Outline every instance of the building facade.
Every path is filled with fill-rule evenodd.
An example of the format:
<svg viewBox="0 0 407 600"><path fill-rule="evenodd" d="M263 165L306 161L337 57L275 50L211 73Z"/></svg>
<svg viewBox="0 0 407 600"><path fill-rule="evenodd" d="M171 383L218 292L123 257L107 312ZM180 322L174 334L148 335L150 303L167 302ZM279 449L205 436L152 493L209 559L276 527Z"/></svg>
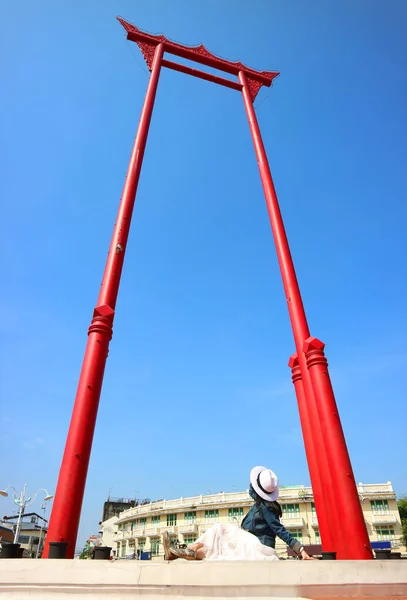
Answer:
<svg viewBox="0 0 407 600"><path fill-rule="evenodd" d="M125 510L114 523L115 532L112 537L114 552L118 558L127 558L139 556L141 552L149 553L152 559L163 558L162 536L165 531L175 540L182 544L190 544L215 523L228 522L238 526L253 504L248 491L240 492L204 495L167 501L163 500ZM399 547L402 533L400 516L398 511L396 497L391 482L381 484L358 484L358 490L371 542L380 541L390 541L394 549ZM283 515L281 521L291 534L305 545L320 543L320 535L311 486L288 486L280 488L279 501L282 507ZM281 557L287 556L286 545L277 538L276 549ZM109 529L114 524L110 520Z"/></svg>
<svg viewBox="0 0 407 600"><path fill-rule="evenodd" d="M127 509L131 508L139 504L140 502L133 498L122 498L124 497L116 498L112 498L110 496L104 504L103 509L102 523L113 517L118 517L120 513Z"/></svg>
<svg viewBox="0 0 407 600"><path fill-rule="evenodd" d="M24 557L35 558L41 555L47 531L47 520L35 513L28 513L22 517L20 525L20 532L18 542L24 550ZM17 523L18 517L7 517L7 523L15 529Z"/></svg>
<svg viewBox="0 0 407 600"><path fill-rule="evenodd" d="M117 546L116 541L116 537L118 529L117 526L118 516L113 516L108 519L104 521L99 523L100 527L99 533L100 539L100 545L110 547L114 550L113 555L116 556L116 548Z"/></svg>

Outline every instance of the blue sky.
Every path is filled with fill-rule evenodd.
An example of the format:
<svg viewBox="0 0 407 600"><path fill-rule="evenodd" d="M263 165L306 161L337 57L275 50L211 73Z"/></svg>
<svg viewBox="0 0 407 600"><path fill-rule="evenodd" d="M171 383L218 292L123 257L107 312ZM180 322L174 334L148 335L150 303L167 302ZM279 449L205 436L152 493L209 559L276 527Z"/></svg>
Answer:
<svg viewBox="0 0 407 600"><path fill-rule="evenodd" d="M263 87L256 101L258 116L283 212L312 334L325 340L332 378L357 480L365 482L392 481L397 493L407 492L405 462L406 278L406 204L405 200L407 9L405 1L354 0L255 0L251 2L218 0L151 0L104 2L16 2L0 7L3 94L0 98L2 232L1 359L1 486L28 484L31 491L43 486L54 492L92 312L97 296L118 203L149 75L136 45L129 43L114 16L120 15L146 30L192 46L202 42L216 54L262 69L282 72L271 90ZM108 490L114 495L166 498L247 488L249 468L258 463L271 466L285 485L309 482L296 404L287 362L294 349L275 252L242 99L237 92L166 70L162 71L126 257L88 477L78 544L95 531ZM1 500L4 514L11 510L10 500Z"/></svg>

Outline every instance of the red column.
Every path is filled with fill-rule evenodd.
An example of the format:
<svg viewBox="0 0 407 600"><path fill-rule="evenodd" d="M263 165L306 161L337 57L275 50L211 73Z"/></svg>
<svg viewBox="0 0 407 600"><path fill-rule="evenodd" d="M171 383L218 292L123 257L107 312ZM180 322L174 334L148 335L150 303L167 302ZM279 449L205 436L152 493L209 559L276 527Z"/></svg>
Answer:
<svg viewBox="0 0 407 600"><path fill-rule="evenodd" d="M310 412L306 397L297 353L290 357L288 364L292 371L292 378L297 398L299 413L308 465L315 465L312 471L311 482L318 519L318 523L321 539L322 546L324 551L337 551L336 541L338 540L333 539L333 528L328 516L330 512L329 510L328 499L324 494L319 465L319 458L316 454L315 433L314 435L315 424L311 418Z"/></svg>
<svg viewBox="0 0 407 600"><path fill-rule="evenodd" d="M325 438L325 447L327 458L331 466L332 477L335 484L336 498L342 517L343 536L348 540L346 551L346 559L373 559L371 547L357 489L344 435L330 379L327 360L324 354L324 343L314 337L309 337L304 344L304 350L309 371L313 385L321 426L326 433Z"/></svg>
<svg viewBox="0 0 407 600"><path fill-rule="evenodd" d="M124 258L138 183L156 94L164 48L162 42L156 48L145 100L130 160L108 256L98 301L89 330L88 340L59 476L43 557L48 558L49 541L68 541L67 558L72 558L74 553L87 474L98 408L109 344L111 338L114 315Z"/></svg>
<svg viewBox="0 0 407 600"><path fill-rule="evenodd" d="M285 292L305 393L308 408L313 408L314 390L303 349L304 341L309 338L310 334L297 279L285 229L266 154L255 112L252 103L248 81L244 71L239 71L239 81L242 86L242 93L259 169L275 244ZM331 500L335 495L337 491L333 486L335 479L331 477L332 463L324 464L320 457L325 457L326 430L322 430L319 436L319 419L317 411L313 411L310 415L315 450L314 454L316 463L308 463L312 483L317 480L319 471L324 494L328 498L329 512L324 515L325 507L316 505L318 518L326 519L330 523L332 539L337 545L336 550L342 558L349 557L343 555L342 549L346 547L350 558L352 553L357 554L356 548L364 548L365 538L359 538L345 539L343 532L339 525L343 513L339 514L336 502ZM359 522L358 531L362 531L365 526L363 518ZM356 549L351 553L350 546Z"/></svg>

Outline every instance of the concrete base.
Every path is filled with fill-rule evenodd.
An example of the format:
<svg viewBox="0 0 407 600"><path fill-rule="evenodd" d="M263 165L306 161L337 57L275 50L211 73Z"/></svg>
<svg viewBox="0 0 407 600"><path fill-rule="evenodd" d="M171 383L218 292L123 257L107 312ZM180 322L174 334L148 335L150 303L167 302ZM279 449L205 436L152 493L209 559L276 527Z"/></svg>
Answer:
<svg viewBox="0 0 407 600"><path fill-rule="evenodd" d="M189 562L181 560L158 563L139 561L37 560L6 560L0 560L0 594L2 599L25 600L49 600L75 597L86 600L106 597L110 600L123 600L138 597L144 597L149 600L174 599L181 596L186 600L215 597L219 600L232 597L247 600L254 598L307 598L318 599L351 597L356 598L407 598L407 560L369 561L299 561L263 562Z"/></svg>

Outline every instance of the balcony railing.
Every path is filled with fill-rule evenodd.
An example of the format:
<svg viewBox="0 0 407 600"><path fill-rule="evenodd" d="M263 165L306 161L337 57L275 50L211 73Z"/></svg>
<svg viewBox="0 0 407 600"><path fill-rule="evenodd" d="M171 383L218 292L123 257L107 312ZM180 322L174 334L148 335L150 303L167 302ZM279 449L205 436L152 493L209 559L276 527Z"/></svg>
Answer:
<svg viewBox="0 0 407 600"><path fill-rule="evenodd" d="M299 516L293 517L283 516L281 520L282 524L288 529L293 528L301 528L304 526L304 522L303 518Z"/></svg>
<svg viewBox="0 0 407 600"><path fill-rule="evenodd" d="M177 532L177 527L173 525L174 526L172 526L162 525L159 530L161 534L165 532L167 532L169 535L178 533Z"/></svg>
<svg viewBox="0 0 407 600"><path fill-rule="evenodd" d="M389 494L394 492L391 482L387 482L380 484L358 484L357 488L359 493L363 495L382 493Z"/></svg>
<svg viewBox="0 0 407 600"><path fill-rule="evenodd" d="M161 530L159 527L151 527L145 529L145 533L146 537L155 537L159 535Z"/></svg>
<svg viewBox="0 0 407 600"><path fill-rule="evenodd" d="M214 494L202 495L184 498L183 497L170 500L161 500L137 506L126 510L121 513L119 521L121 523L146 515L155 514L162 514L174 512L179 513L203 509L201 508L210 506L217 507L222 507L251 506L252 500L247 491L229 493L221 492ZM382 484L359 484L357 489L362 500L366 497L392 498L396 497L390 481ZM304 486L288 486L280 488L280 500L284 502L293 500L301 502L308 502L312 500L312 488Z"/></svg>
<svg viewBox="0 0 407 600"><path fill-rule="evenodd" d="M135 528L132 533L130 533L129 537L139 538L146 537L145 528Z"/></svg>
<svg viewBox="0 0 407 600"><path fill-rule="evenodd" d="M375 524L395 524L397 521L395 514L389 511L387 512L379 512L373 513L372 519L372 523Z"/></svg>
<svg viewBox="0 0 407 600"><path fill-rule="evenodd" d="M180 525L178 529L180 534L192 534L197 533L198 529L198 527L197 523L192 523L192 522L184 525Z"/></svg>
<svg viewBox="0 0 407 600"><path fill-rule="evenodd" d="M289 486L280 488L279 501L292 499L310 501L312 500L313 496L312 488L304 486Z"/></svg>
<svg viewBox="0 0 407 600"><path fill-rule="evenodd" d="M135 528L132 530L126 530L118 532L113 536L113 541L118 542L118 541L131 539L140 538L146 537L146 530L145 528L137 527L139 528Z"/></svg>
<svg viewBox="0 0 407 600"><path fill-rule="evenodd" d="M195 496L195 497L182 498L171 500L163 500L131 508L122 512L120 516L120 521L129 520L144 514L148 514L152 512L171 512L171 510L179 512L184 510L199 509L205 505L220 505L225 504L226 506L241 503L248 505L252 503L252 500L247 492L236 492L228 493L222 492L215 494Z"/></svg>
<svg viewBox="0 0 407 600"><path fill-rule="evenodd" d="M312 515L310 520L311 526L314 528L318 528L319 526L318 520L316 516Z"/></svg>

